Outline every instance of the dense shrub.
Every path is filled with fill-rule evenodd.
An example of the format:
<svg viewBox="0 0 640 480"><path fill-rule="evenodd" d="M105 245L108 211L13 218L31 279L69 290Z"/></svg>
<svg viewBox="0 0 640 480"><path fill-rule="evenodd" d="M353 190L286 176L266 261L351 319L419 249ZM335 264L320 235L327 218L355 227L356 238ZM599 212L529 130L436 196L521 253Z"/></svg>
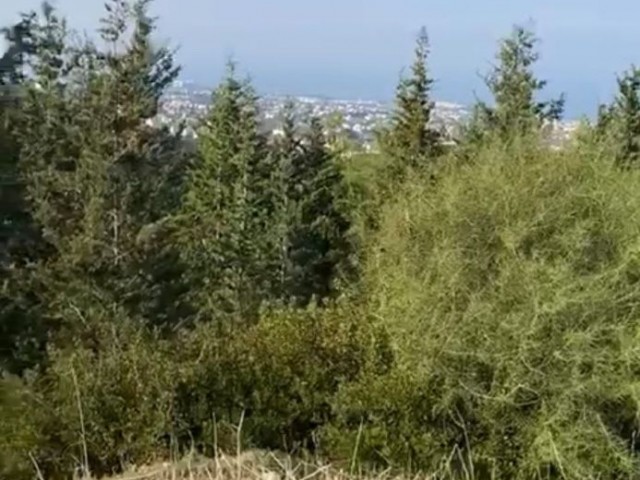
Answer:
<svg viewBox="0 0 640 480"><path fill-rule="evenodd" d="M405 190L387 210L369 263L368 278L373 316L381 318L398 347L398 367L390 374L344 390L338 405L342 418L331 437L354 444L359 436L361 460L437 470L447 458L459 468L494 474L501 478L529 478L535 476L575 478L615 478L638 471L638 455L640 352L637 344L640 333L640 173L615 170L610 160L578 148L555 153L526 142L514 142L511 147L484 147L466 165L445 167L436 186L410 181Z"/></svg>
<svg viewBox="0 0 640 480"><path fill-rule="evenodd" d="M174 368L165 345L134 322L121 318L111 324L98 325L94 331L95 344L90 347L78 344L50 352L50 366L45 374L40 377L35 387L42 398L41 408L45 410L46 416L38 427L45 440L40 446L39 462L45 470L61 474L87 465L93 473L102 474L118 471L129 465L142 464L159 456L165 456L173 426Z"/></svg>
<svg viewBox="0 0 640 480"><path fill-rule="evenodd" d="M1 198L11 198L0 219L0 470L1 478L91 478L192 450L206 454L239 448L283 450L296 455L319 454L350 468L383 465L448 478L640 478L640 264L639 77L637 70L621 79L615 104L602 110L596 129L584 125L575 145L550 149L552 123L562 115L563 99L541 102L537 95L546 83L534 75L536 36L519 26L501 45L497 64L486 80L495 105L478 104L458 144L443 146L441 132L429 129L432 105L426 31L420 35L411 76L400 81L391 128L378 136L383 152L337 158L335 141L327 141L319 119L296 123L294 107L287 109L278 140L263 135L257 98L250 83L235 79L234 66L213 96L209 114L187 155L181 129L152 127L168 87L179 76L170 49L153 47L155 24L147 0L109 0L97 41L75 42L63 19L47 4L3 32L8 48L0 57L0 82L11 95L0 100L0 142Z"/></svg>
<svg viewBox="0 0 640 480"><path fill-rule="evenodd" d="M374 373L388 370L393 360L386 335L366 316L362 308L341 303L329 308L288 309L282 308L265 311L260 322L251 327L224 329L217 324L201 324L190 330L182 330L172 339L162 339L150 333L147 327L129 319L115 306L109 321L95 310L93 320L77 338L84 339L49 350L49 366L28 383L10 378L2 380L0 403L0 458L4 469L14 477L32 477L34 460L49 478L66 478L71 472L88 467L93 474L109 473L171 455L171 448L192 449L212 454L214 447L234 451L239 440L246 446L301 452L319 449L317 432L334 418L333 399L340 386L357 380L365 371Z"/></svg>
<svg viewBox="0 0 640 480"><path fill-rule="evenodd" d="M204 448L217 438L219 448L236 448L236 439L228 425L238 426L243 418L242 439L245 445L289 451L314 450L318 448L316 432L333 418L333 398L340 386L353 382L365 371L382 371L388 368L393 360L387 338L360 308L339 304L327 309L312 307L303 310L284 308L266 311L258 325L230 336L212 324L203 325L181 339L184 371L178 395L183 415L183 424L197 434Z"/></svg>
<svg viewBox="0 0 640 480"><path fill-rule="evenodd" d="M5 376L0 378L0 478L10 478L18 480L33 478L34 468L30 455L36 451L42 440L38 427L42 420L42 412L38 404L26 382L16 377Z"/></svg>
<svg viewBox="0 0 640 480"><path fill-rule="evenodd" d="M204 323L159 339L143 322L130 320L122 309L80 303L82 323L48 351L48 361L32 380L3 379L0 403L0 455L3 475L18 478L31 476L33 459L52 477L67 474L87 461L92 472L102 473L167 455L171 444L210 453L213 447L235 450L242 420L241 445L299 452L310 450L350 464L353 454L363 464L502 478L630 478L639 470L637 457L640 309L640 172L620 171L588 145L554 153L523 141L510 146L484 147L464 163L447 163L437 171L437 182L411 181L384 210L379 230L366 257L364 293L369 298L309 309L276 308L265 310L256 324L239 326ZM73 318L74 308L59 313Z"/></svg>

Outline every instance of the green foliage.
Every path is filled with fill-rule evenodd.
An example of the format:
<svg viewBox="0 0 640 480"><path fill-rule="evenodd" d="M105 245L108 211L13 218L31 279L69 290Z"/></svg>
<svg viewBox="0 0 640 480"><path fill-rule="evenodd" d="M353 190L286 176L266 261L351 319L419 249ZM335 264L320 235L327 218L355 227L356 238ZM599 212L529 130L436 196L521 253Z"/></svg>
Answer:
<svg viewBox="0 0 640 480"><path fill-rule="evenodd" d="M378 227L379 217L382 206L390 198L388 194L396 184L389 178L388 173L394 160L386 155L379 153L370 153L366 154L356 154L342 159L342 169L344 173L349 209L354 231L357 236L357 242L358 247L357 255L362 258L366 252L366 248L362 248L372 239L372 234Z"/></svg>
<svg viewBox="0 0 640 480"><path fill-rule="evenodd" d="M469 139L482 139L486 134L498 135L502 140L536 131L546 122L551 122L561 119L564 107L564 97L548 101L540 101L536 99L536 94L545 88L547 82L536 78L533 68L540 57L535 48L538 40L532 32L520 26L516 26L510 36L501 41L496 65L485 79L486 84L493 97L493 106L480 102L476 105L467 133Z"/></svg>
<svg viewBox="0 0 640 480"><path fill-rule="evenodd" d="M304 305L308 304L314 296L319 300L335 295L336 281L340 275L349 275L353 270L351 254L353 247L351 235L351 221L346 210L346 190L343 176L340 166L327 147L323 127L318 119L312 119L310 125L308 134L302 140L303 146L301 154L294 157L292 162L287 166L286 175L287 193L292 210L287 227L287 271L285 288L287 296Z"/></svg>
<svg viewBox="0 0 640 480"><path fill-rule="evenodd" d="M35 452L42 441L43 433L39 428L44 415L26 382L16 377L5 376L0 378L0 477L20 480L33 478L33 464L29 454Z"/></svg>
<svg viewBox="0 0 640 480"><path fill-rule="evenodd" d="M165 52L152 50L148 43L154 25L138 3L133 12L112 10L104 22L114 28L103 30L102 40L116 45L125 41L126 28L133 27L133 37L126 49L109 48L107 54L88 45L77 51L67 46L64 23L51 14L43 28L42 48L38 50L32 63L36 76L29 84L20 130L21 164L27 178L30 198L35 208L35 217L44 229L46 237L60 253L73 255L77 264L83 254L104 257L94 268L98 269L105 264L117 265L126 262L132 250L135 236L142 225L157 220L157 214L151 206L157 204L156 197L162 186L168 156L175 154L167 134L151 130L145 122L155 114L160 95L165 87L177 74Z"/></svg>
<svg viewBox="0 0 640 480"><path fill-rule="evenodd" d="M160 95L177 74L168 51L153 48L149 42L155 25L146 12L146 1L129 4L114 2L109 6L101 38L107 44L102 51L92 44L70 47L65 24L50 8L35 22L34 33L36 49L28 61L33 74L26 82L17 130L20 149L19 167L25 180L33 216L53 252L26 276L35 275L28 284L41 286L32 293L43 308L42 314L52 320L60 316L55 306L64 296L65 285L82 279L115 296L135 314L146 315L157 312L155 305L166 289L148 253L140 243L140 234L175 210L179 187L175 179L184 159L178 137L163 129L152 129L147 123L156 113ZM165 261L170 257L164 244L156 238L157 256ZM50 284L41 281L48 277Z"/></svg>
<svg viewBox="0 0 640 480"><path fill-rule="evenodd" d="M260 304L270 296L277 273L277 249L280 245L273 229L273 219L276 215L277 192L272 191L278 174L271 156L266 149L265 139L258 130L256 95L248 83L237 80L232 66L227 77L214 93L211 111L201 131L199 162L189 171L189 182L179 220L180 226L178 233L185 263L189 266L193 284L198 286L194 300L202 311L211 318L235 314L247 318L255 317Z"/></svg>
<svg viewBox="0 0 640 480"><path fill-rule="evenodd" d="M538 133L562 114L562 100L539 102L535 96L546 84L534 76L536 38L521 27L502 43L497 65L487 80L495 105L478 104L466 141L445 151L440 133L433 129L427 33L419 36L411 75L400 82L392 125L380 137L383 153L365 155L350 153L339 131L341 119L298 121L291 104L284 112L281 137L270 139L261 132L256 94L248 82L236 79L233 67L213 95L211 108L199 132L196 155L190 155L179 134L153 125L164 92L178 73L170 50L156 47L149 0L110 0L97 43L74 43L64 20L48 4L5 31L8 46L0 64L0 477L27 479L37 473L51 479L108 474L192 449L208 454L242 446L318 454L354 468L380 465L459 478L635 478L640 468L638 452L640 264L639 171L627 167L637 162L640 125L637 69L619 79L619 95L593 128L585 126L576 144L552 151Z"/></svg>
<svg viewBox="0 0 640 480"><path fill-rule="evenodd" d="M319 450L319 430L334 419L333 399L340 387L355 381L366 371L373 373L387 371L393 360L385 333L371 321L363 309L342 302L329 308L281 308L264 312L259 323L249 328L224 332L217 323L200 324L191 331L184 330L172 341L160 339L137 321L127 318L126 311L114 304L93 299L86 304L74 304L67 312L94 322L64 346L50 351L48 368L28 384L9 378L0 381L0 432L7 435L0 440L0 454L9 473L27 475L34 460L49 478L64 478L71 471L88 468L93 474L106 474L169 455L170 448L193 448L213 454L213 447L235 451L238 439L234 427L242 423L241 439L244 446L278 449L288 451ZM36 414L25 414L34 408Z"/></svg>
<svg viewBox="0 0 640 480"><path fill-rule="evenodd" d="M43 468L64 472L86 464L96 474L112 473L128 466L143 463L155 458L168 448L168 439L172 432L174 383L176 376L163 344L127 319L125 311L113 309L99 328L92 331L93 345L89 348L78 342L71 344L64 349L51 352L51 367L42 380L41 389L45 405L53 414L45 423L44 427L49 435L49 441L39 459Z"/></svg>
<svg viewBox="0 0 640 480"><path fill-rule="evenodd" d="M3 31L8 47L0 60L0 280L0 349L0 368L17 374L41 360L40 350L47 333L43 327L37 314L32 313L33 303L28 294L28 289L22 283L23 271L26 265L46 255L47 249L35 224L28 204L24 178L19 165L20 149L17 133L23 102L24 74L29 56L33 54L40 39L35 36L37 15L26 13L18 23Z"/></svg>
<svg viewBox="0 0 640 480"><path fill-rule="evenodd" d="M50 350L47 369L25 382L9 377L0 380L0 432L2 436L0 443L0 464L11 477L33 478L34 461L47 479L68 478L70 473L79 470L100 475L120 471L128 466L166 456L174 426L174 404L177 364L172 362L168 345L125 316L126 312L113 305L97 306L95 300L90 311L77 308L77 315L90 316L94 324L62 348Z"/></svg>
<svg viewBox="0 0 640 480"><path fill-rule="evenodd" d="M35 54L36 44L34 36L34 21L38 18L34 12L21 15L21 20L10 26L0 30L7 44L7 48L0 58L0 84L3 94L15 92L15 88L21 85L25 78L25 71L27 56ZM42 10L46 10L50 7L45 3Z"/></svg>
<svg viewBox="0 0 640 480"><path fill-rule="evenodd" d="M408 167L415 168L436 157L441 153L441 134L430 125L434 108L434 103L431 98L431 92L434 80L429 77L427 62L429 54L429 41L426 29L422 28L416 42L415 59L411 69L411 76L401 79L398 85L396 95L396 104L391 127L387 129L383 129L379 137L383 152L396 159L393 174L402 176L404 171Z"/></svg>
<svg viewBox="0 0 640 480"><path fill-rule="evenodd" d="M638 230L640 208L636 174L613 169L608 160L582 148L554 153L526 141L507 148L500 144L479 149L470 163L445 169L435 187L412 181L386 212L367 275L375 318L380 318L397 345L399 367L386 378L368 380L358 388L347 388L341 408L343 422L355 433L362 421L365 431L360 449L364 460L438 471L443 459L452 458L456 469L473 468L478 476L492 474L502 478L617 478L637 472L638 459L634 440L638 432L637 361L637 311L640 300L637 278Z"/></svg>
<svg viewBox="0 0 640 480"><path fill-rule="evenodd" d="M246 446L257 446L288 451L315 450L320 447L317 435L320 428L328 424L333 418L333 397L341 386L354 381L365 371L377 371L388 367L393 359L389 351L385 335L361 310L344 302L324 309L312 306L305 309L287 308L274 309L264 313L259 324L228 337L214 324L201 325L181 340L186 374L179 389L184 424L190 427L192 435L199 434L198 441L210 445L215 436L213 418L221 425L236 425L244 418L242 436ZM221 440L219 447L235 449L235 442Z"/></svg>
<svg viewBox="0 0 640 480"><path fill-rule="evenodd" d="M601 106L595 128L596 137L614 152L615 160L619 166L628 168L637 165L640 155L640 70L634 67L618 79L618 93L612 105Z"/></svg>

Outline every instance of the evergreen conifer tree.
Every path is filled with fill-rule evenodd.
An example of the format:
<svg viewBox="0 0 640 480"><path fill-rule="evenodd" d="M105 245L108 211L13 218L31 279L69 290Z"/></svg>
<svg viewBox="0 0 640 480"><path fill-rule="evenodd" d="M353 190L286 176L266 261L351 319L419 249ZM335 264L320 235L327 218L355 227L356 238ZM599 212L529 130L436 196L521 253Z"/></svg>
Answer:
<svg viewBox="0 0 640 480"><path fill-rule="evenodd" d="M28 56L33 53L32 31L36 13L22 14L22 19L14 25L3 30L7 48L0 58L0 371L5 370L14 373L20 373L26 368L32 367L41 357L41 346L47 334L35 313L30 311L27 292L21 281L28 264L44 254L42 243L32 220L28 206L24 182L18 165L20 145L16 137L16 123L21 109L21 91L24 87L24 71Z"/></svg>
<svg viewBox="0 0 640 480"><path fill-rule="evenodd" d="M476 105L469 133L471 137L480 138L487 133L495 133L504 139L534 131L539 128L546 122L551 122L561 119L564 107L564 97L547 101L538 101L535 96L546 86L547 82L536 78L533 68L540 57L535 47L538 41L532 32L520 26L516 26L510 36L501 41L496 65L486 78L485 82L493 97L494 105L490 106L482 101Z"/></svg>
<svg viewBox="0 0 640 480"><path fill-rule="evenodd" d="M401 79L398 85L396 95L396 105L390 128L382 131L379 140L384 151L399 162L401 168L418 166L438 156L441 151L441 135L431 124L434 111L434 103L431 98L431 93L434 81L429 75L427 62L429 54L429 41L426 29L422 28L416 42L415 59L411 69L411 76Z"/></svg>
<svg viewBox="0 0 640 480"><path fill-rule="evenodd" d="M599 113L595 131L600 140L605 140L614 151L616 163L623 167L638 166L640 159L640 69L633 67L628 71L617 79L618 92L612 104L607 106L601 106Z"/></svg>
<svg viewBox="0 0 640 480"><path fill-rule="evenodd" d="M277 212L274 224L277 225L276 235L279 243L278 253L279 257L278 268L279 279L276 297L286 299L290 285L290 279L292 267L289 256L290 244L290 228L296 213L296 207L299 202L301 191L300 187L293 178L300 167L304 153L297 123L296 106L293 101L288 101L283 108L281 123L281 134L275 138L272 146L273 152L277 160L277 176L275 184L278 193Z"/></svg>
<svg viewBox="0 0 640 480"><path fill-rule="evenodd" d="M227 76L214 93L210 112L200 132L198 163L192 168L181 214L180 241L185 261L190 268L198 309L209 319L239 318L244 321L254 318L261 303L270 298L274 283L278 281L278 242L273 220L276 216L278 199L276 159L266 149L266 138L259 132L257 99L250 84L237 79L231 64Z"/></svg>
<svg viewBox="0 0 640 480"><path fill-rule="evenodd" d="M23 248L33 232L29 232L31 223L26 203L24 187L18 168L19 144L15 136L15 125L20 105L20 90L23 85L26 56L32 52L31 39L32 23L36 14L25 14L19 23L3 30L7 48L0 58L0 269L16 260L16 256L27 255Z"/></svg>
<svg viewBox="0 0 640 480"><path fill-rule="evenodd" d="M73 48L68 41L64 22L48 7L35 31L37 49L29 62L33 76L28 81L19 124L20 167L26 181L30 205L35 219L55 253L45 262L41 262L33 277L39 286L39 297L48 317L72 329L79 326L88 331L92 330L89 312L95 304L127 306L132 315L151 317L164 310L157 305L165 298L164 283L155 281L160 263L149 261L149 253L164 252L161 244L152 249L140 244L140 235L149 227L168 215L175 206L172 173L181 160L180 139L165 129L150 126L164 89L177 75L170 52L150 44L155 21L148 15L149 2L142 0L133 3L114 0L108 3L101 33L104 49L91 44Z"/></svg>
<svg viewBox="0 0 640 480"><path fill-rule="evenodd" d="M311 118L309 129L303 140L304 149L302 155L296 155L296 161L291 164L288 177L289 189L289 198L294 206L289 228L288 279L287 295L298 303L304 305L314 298L321 301L335 293L336 281L341 274L348 274L352 268L351 259L350 220L344 211L345 205L344 179L335 158L327 147L323 128L319 118Z"/></svg>

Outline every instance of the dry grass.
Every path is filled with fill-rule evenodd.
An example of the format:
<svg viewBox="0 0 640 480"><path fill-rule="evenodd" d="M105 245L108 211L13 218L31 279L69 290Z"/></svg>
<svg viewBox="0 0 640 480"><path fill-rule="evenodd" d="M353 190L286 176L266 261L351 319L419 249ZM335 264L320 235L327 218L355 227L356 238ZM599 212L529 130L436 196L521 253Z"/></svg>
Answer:
<svg viewBox="0 0 640 480"><path fill-rule="evenodd" d="M365 476L359 474L346 472L328 465L322 465L297 461L285 456L257 451L249 451L237 456L220 455L217 459L188 458L179 462L159 464L140 468L109 480L397 480L401 479L387 471ZM422 476L411 480L427 479L432 477Z"/></svg>

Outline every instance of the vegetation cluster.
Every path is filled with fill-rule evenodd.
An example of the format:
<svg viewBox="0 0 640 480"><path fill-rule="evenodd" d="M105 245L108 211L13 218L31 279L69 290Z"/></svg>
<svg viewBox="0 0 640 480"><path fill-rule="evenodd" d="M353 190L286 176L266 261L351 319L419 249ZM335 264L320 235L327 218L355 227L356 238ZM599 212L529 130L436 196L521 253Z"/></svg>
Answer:
<svg viewBox="0 0 640 480"><path fill-rule="evenodd" d="M519 26L500 44L494 69L486 76L492 102L479 103L455 140L435 128L427 31L418 36L414 65L398 85L393 119L378 132L379 153L346 155L343 141L318 119L297 117L291 105L282 112L282 135L272 138L261 131L255 90L230 65L200 126L196 145L185 142L180 132L152 125L166 90L179 74L171 49L156 45L149 0L109 0L97 39L78 40L57 11L47 4L4 30L7 48L0 58L0 479L99 477L193 452L206 456L257 448L308 459L321 458L345 469L418 473L436 478L636 479L640 474L640 152L640 72L635 68L620 77L617 97L560 149L550 144L549 129L562 116L563 99L541 100L545 82L535 77L536 37Z"/></svg>

